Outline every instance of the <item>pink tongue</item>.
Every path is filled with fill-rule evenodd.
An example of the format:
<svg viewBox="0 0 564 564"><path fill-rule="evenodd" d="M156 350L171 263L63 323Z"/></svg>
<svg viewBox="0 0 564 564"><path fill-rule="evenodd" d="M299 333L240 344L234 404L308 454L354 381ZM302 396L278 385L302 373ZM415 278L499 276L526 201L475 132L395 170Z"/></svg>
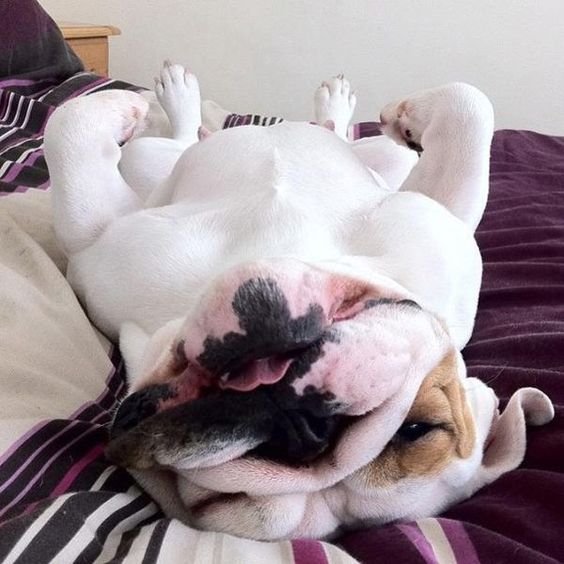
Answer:
<svg viewBox="0 0 564 564"><path fill-rule="evenodd" d="M293 359L285 359L283 360L272 357L253 361L247 364L236 377L220 382L219 386L223 389L231 389L244 392L252 390L262 384L272 384L278 382L285 374L288 367Z"/></svg>

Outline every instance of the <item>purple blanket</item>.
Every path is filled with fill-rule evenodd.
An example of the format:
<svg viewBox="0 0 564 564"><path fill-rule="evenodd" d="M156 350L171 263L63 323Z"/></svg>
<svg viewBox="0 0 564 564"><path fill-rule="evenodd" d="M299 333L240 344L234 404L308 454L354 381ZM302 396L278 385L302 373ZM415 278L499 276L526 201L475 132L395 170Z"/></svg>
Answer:
<svg viewBox="0 0 564 564"><path fill-rule="evenodd" d="M556 419L549 425L529 431L530 441L525 464L437 519L391 525L346 534L338 541L350 554L363 562L422 562L455 561L464 563L564 561L564 545L560 537L564 529L564 320L564 139L510 130L496 132L492 152L491 194L486 213L477 235L484 259L484 280L474 336L464 352L470 375L484 379L505 399L517 388L532 385L548 393L556 405ZM93 513L117 493L125 491L133 480L120 469L96 493L88 490L109 466L101 454L106 435L101 424L107 422L123 388L123 370L119 369L109 378L107 392L72 419L46 422L18 442L0 461L0 510L6 509L0 523L0 561L23 534L63 494L72 494L50 522L45 525L25 554L47 558L82 525L85 517ZM42 130L54 107L69 97L105 88L122 87L126 85L81 73L47 91L44 84L33 95L19 89L33 84L0 83L0 193L48 186L48 175L42 155ZM121 513L112 514L96 534L99 543L87 545L79 561L91 561L100 553L111 530L149 501L141 498ZM311 563L324 562L323 554L313 542L294 541L295 560ZM135 528L125 532L116 553L125 556L137 534ZM376 124L360 124L354 129L356 137L378 133ZM164 531L170 521L159 516L150 518ZM57 458L62 439L69 446L66 458ZM18 471L33 452L33 466L18 475ZM120 367L119 357L115 354L114 365ZM33 475L33 486L24 488ZM157 555L159 537L155 541Z"/></svg>

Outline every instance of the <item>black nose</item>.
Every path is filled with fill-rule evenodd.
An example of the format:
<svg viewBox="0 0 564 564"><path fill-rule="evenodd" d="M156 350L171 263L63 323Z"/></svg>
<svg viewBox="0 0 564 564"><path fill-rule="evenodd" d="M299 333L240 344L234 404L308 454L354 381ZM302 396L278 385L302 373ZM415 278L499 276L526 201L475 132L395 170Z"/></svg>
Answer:
<svg viewBox="0 0 564 564"><path fill-rule="evenodd" d="M313 460L325 451L330 445L334 436L338 433L342 426L343 417L338 415L322 417L318 417L305 410L293 410L295 411L280 412L273 424L271 436L268 440L254 449L251 454L271 460L292 465L298 465Z"/></svg>

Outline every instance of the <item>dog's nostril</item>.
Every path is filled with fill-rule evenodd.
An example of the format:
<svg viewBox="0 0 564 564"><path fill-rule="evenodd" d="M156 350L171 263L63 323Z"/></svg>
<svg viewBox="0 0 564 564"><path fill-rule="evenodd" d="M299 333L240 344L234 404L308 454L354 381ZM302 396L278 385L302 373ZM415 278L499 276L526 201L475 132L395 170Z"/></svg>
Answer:
<svg viewBox="0 0 564 564"><path fill-rule="evenodd" d="M119 407L112 422L110 430L110 435L112 439L135 427L139 422L157 413L159 401L169 399L172 395L170 388L166 385L156 385L135 393L125 398Z"/></svg>
<svg viewBox="0 0 564 564"><path fill-rule="evenodd" d="M317 417L304 410L282 412L276 422L270 439L253 450L250 454L285 464L298 465L311 461L328 449L342 428L344 417L337 415L325 417Z"/></svg>

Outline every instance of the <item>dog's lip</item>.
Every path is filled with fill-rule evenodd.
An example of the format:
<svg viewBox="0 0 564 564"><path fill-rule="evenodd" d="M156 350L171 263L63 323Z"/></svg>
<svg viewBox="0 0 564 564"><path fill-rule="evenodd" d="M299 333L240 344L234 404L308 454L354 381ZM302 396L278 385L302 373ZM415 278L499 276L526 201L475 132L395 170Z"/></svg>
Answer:
<svg viewBox="0 0 564 564"><path fill-rule="evenodd" d="M203 397L221 393L222 391L249 392L261 386L272 385L284 379L292 363L307 349L318 342L318 340L306 347L301 346L283 354L239 363L221 376L212 375L197 363L188 359L185 354L182 340L173 345L174 359L170 367L170 377L166 383L149 384L139 389L123 400L115 415L110 432L110 440L136 427L153 416L165 412ZM134 397L141 397L140 394L150 394L154 391L160 395L151 408L133 424L115 426L119 420L120 411L124 405L135 401Z"/></svg>
<svg viewBox="0 0 564 564"><path fill-rule="evenodd" d="M223 374L213 375L198 362L187 357L184 338L180 338L172 344L173 361L169 367L170 375L167 384L173 392L158 402L157 413L193 400L228 389L243 392L251 391L260 386L273 385L283 380L294 361L311 347L319 343L324 334L310 342L295 343L284 351L257 358L240 359L223 368ZM341 303L338 309L334 312L325 332L332 327L337 327L352 320L368 310L380 305L399 305L421 309L417 303L409 299L364 294L346 303ZM136 392L141 392L157 384L149 384Z"/></svg>

